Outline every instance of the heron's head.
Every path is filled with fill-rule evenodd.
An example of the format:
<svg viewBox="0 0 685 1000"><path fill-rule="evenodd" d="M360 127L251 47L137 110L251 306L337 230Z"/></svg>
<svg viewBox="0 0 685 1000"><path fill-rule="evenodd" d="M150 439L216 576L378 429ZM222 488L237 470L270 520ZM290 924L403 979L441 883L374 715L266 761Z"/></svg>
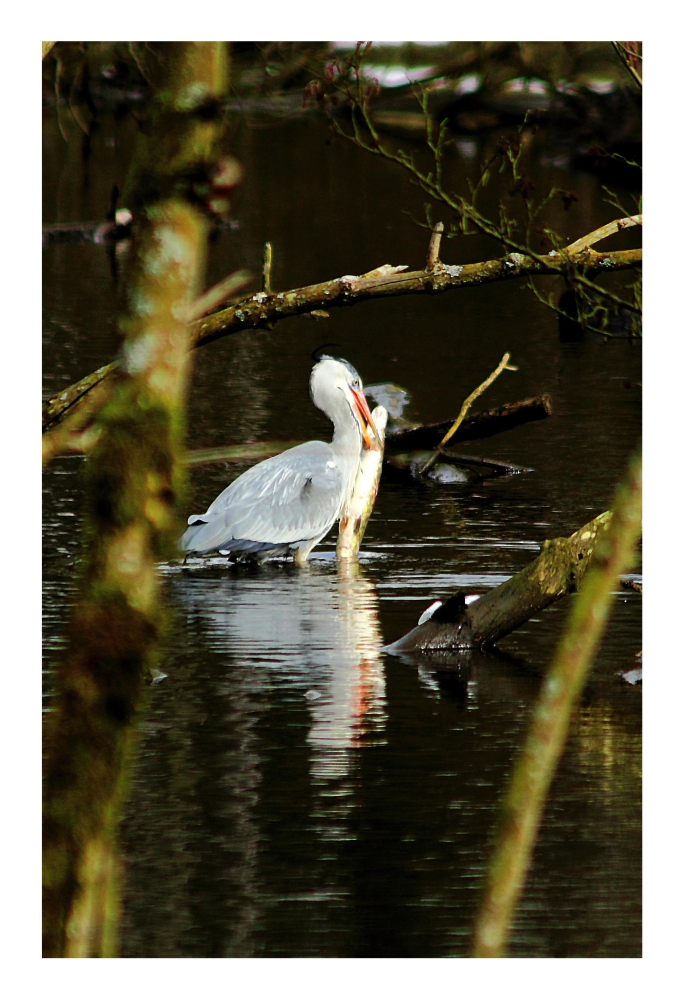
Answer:
<svg viewBox="0 0 685 1000"><path fill-rule="evenodd" d="M359 426L364 445L367 449L373 447L373 442L369 434L369 427L377 443L379 437L364 392L360 376L351 364L345 360L323 355L313 369L310 379L310 391L313 402L328 415L335 424L347 415L347 408Z"/></svg>

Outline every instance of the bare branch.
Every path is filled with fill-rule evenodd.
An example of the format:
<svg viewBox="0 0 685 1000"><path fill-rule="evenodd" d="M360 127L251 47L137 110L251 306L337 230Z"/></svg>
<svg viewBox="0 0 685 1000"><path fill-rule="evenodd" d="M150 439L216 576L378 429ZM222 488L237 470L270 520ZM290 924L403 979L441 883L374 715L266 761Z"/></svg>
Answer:
<svg viewBox="0 0 685 1000"><path fill-rule="evenodd" d="M589 273L605 273L641 267L642 250L628 250L593 254L591 259L571 257L567 260L555 251L536 260L523 254L511 254L505 257L474 264L456 265L443 264L433 271L410 271L385 265L360 276L350 275L317 284L270 295L259 292L226 309L194 324L195 346L200 346L241 330L260 327L267 321L275 322L289 317L308 313L315 309L352 305L373 298L413 294L440 294L460 287L486 284L534 275L563 275L576 266Z"/></svg>
<svg viewBox="0 0 685 1000"><path fill-rule="evenodd" d="M200 347L223 337L295 316L340 306L351 306L365 300L389 296L420 294L440 294L458 288L516 279L533 275L563 276L571 265L581 266L589 273L607 273L642 267L642 250L628 250L592 254L592 259L581 258L577 265L572 256L566 261L556 250L538 260L518 254L474 264L456 265L443 265L433 271L405 271L404 266L394 267L386 265L360 276L348 276L280 293L256 293L227 308L193 324L194 347ZM119 364L115 361L71 386L45 403L43 409L43 430L53 425L95 385L114 371ZM591 285L605 295L607 290Z"/></svg>
<svg viewBox="0 0 685 1000"><path fill-rule="evenodd" d="M496 379L504 369L517 370L508 364L510 359L510 355L507 351L497 367L466 399L457 418L442 439L431 457L420 470L420 475L425 475L438 459L441 449L448 443L464 420L472 404Z"/></svg>
<svg viewBox="0 0 685 1000"><path fill-rule="evenodd" d="M566 253L572 254L588 248L611 235L625 229L638 225L642 226L642 214L638 214L610 222L564 248Z"/></svg>
<svg viewBox="0 0 685 1000"><path fill-rule="evenodd" d="M116 361L102 367L61 392L44 403L42 416L43 432L47 431L52 425L63 419L65 414L80 402L82 398L116 370L120 364Z"/></svg>
<svg viewBox="0 0 685 1000"><path fill-rule="evenodd" d="M346 95L350 101L354 135L350 135L336 118L329 116L330 125L342 137L354 143L362 149L399 165L410 174L412 181L437 202L446 205L456 213L463 233L478 231L495 239L512 252L511 257L524 256L541 265L545 257L534 252L531 247L513 237L515 225L501 210L499 226L476 209L476 201L479 189L485 186L490 175L490 168L501 154L495 154L482 168L478 183L474 186L470 181L471 202L457 194L446 191L440 182L439 172L425 174L416 166L413 156L409 159L402 150L394 152L381 143L368 110L368 101L361 99L358 85L356 95L348 91ZM636 307L595 284L583 273L583 269L575 269L574 282L596 292L601 292L619 306L636 311ZM518 168L523 145L523 133L528 121L527 115L519 130L521 140L515 147L509 146L505 153L518 187L523 179ZM552 191L535 210L528 196L522 192L528 215L527 237L530 238L530 229L535 218L556 191ZM436 158L438 151L433 136L433 124L427 118L427 143ZM364 137L357 121L356 111L361 114L363 123L371 134L373 142L369 143Z"/></svg>
<svg viewBox="0 0 685 1000"><path fill-rule="evenodd" d="M253 279L250 271L244 269L234 272L205 292L200 296L189 306L187 311L186 322L191 323L210 313L241 289Z"/></svg>
<svg viewBox="0 0 685 1000"><path fill-rule="evenodd" d="M82 405L68 413L64 420L42 435L42 463L44 468L58 455L68 453L86 454L95 443L100 433L99 428L91 426L93 419L111 394L112 381L98 382L83 400Z"/></svg>

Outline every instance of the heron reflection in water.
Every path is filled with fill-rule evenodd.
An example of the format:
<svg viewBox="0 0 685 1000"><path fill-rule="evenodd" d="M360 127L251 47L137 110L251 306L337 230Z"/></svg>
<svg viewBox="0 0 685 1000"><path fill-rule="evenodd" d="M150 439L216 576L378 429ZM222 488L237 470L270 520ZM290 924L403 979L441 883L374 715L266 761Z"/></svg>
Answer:
<svg viewBox="0 0 685 1000"><path fill-rule="evenodd" d="M381 649L383 642L378 617L378 599L375 586L357 562L343 562L335 567L326 559L316 559L310 573L300 574L275 566L255 575L236 574L213 576L179 574L173 579L172 591L191 619L199 623L204 644L227 662L221 688L230 707L231 727L241 729L275 697L292 707L294 721L303 722L300 705L308 705L305 741L311 749L311 775L323 781L347 774L355 749L377 738L385 727L385 677Z"/></svg>
<svg viewBox="0 0 685 1000"><path fill-rule="evenodd" d="M363 449L373 447L370 431L378 442L378 433L365 397L360 376L347 361L323 354L310 374L311 401L330 418L334 426L333 442L309 441L255 465L227 487L202 515L191 515L180 545L185 554L203 554L218 551L237 560L261 560L292 553L297 564L303 565L314 547L321 541L340 517L353 492Z"/></svg>

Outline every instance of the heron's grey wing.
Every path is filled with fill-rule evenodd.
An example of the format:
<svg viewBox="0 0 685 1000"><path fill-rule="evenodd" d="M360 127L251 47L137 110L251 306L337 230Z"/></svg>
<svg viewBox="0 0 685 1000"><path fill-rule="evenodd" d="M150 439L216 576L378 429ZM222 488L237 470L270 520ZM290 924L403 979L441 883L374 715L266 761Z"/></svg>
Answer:
<svg viewBox="0 0 685 1000"><path fill-rule="evenodd" d="M218 496L204 515L189 518L190 527L184 537L184 547L203 552L222 547L229 548L231 539L241 539L270 544L288 544L319 537L331 526L339 514L344 484L344 475L330 446L322 442L308 442L258 464L238 478Z"/></svg>

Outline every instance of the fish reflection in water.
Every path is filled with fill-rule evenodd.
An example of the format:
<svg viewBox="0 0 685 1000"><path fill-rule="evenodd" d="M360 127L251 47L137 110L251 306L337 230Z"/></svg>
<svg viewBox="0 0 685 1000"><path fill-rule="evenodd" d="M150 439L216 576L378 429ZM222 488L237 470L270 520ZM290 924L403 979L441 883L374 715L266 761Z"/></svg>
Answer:
<svg viewBox="0 0 685 1000"><path fill-rule="evenodd" d="M263 673L269 685L275 682L297 691L308 707L311 720L307 741L311 749L311 778L325 781L348 774L351 752L385 728L385 680L381 654L382 640L378 619L378 600L375 588L356 563L331 565L329 559L316 558L307 570L293 571L291 567L269 566L254 572L232 571L221 577L185 573L172 588L183 604L198 614L210 646L250 662L254 671Z"/></svg>

